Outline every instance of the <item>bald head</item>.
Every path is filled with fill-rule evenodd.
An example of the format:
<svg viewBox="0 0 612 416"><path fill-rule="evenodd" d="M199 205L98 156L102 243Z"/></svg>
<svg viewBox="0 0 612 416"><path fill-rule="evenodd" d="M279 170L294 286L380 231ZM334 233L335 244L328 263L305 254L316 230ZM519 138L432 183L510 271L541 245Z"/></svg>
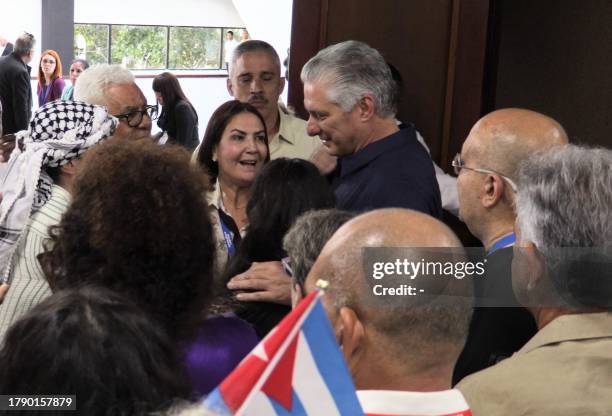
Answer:
<svg viewBox="0 0 612 416"><path fill-rule="evenodd" d="M462 152L462 156L467 166L471 165L495 170L508 176L514 177L520 163L533 153L545 150L553 146L568 143L568 137L562 126L552 118L536 112L524 109L510 108L495 111L481 118L474 126L464 144Z"/></svg>
<svg viewBox="0 0 612 416"><path fill-rule="evenodd" d="M336 306L361 303L358 298L364 286L364 279L362 267L362 249L369 247L461 247L461 243L450 229L441 222L430 216L416 211L392 208L372 211L357 217L343 225L332 237L323 248L307 279L305 289L309 292L314 289L318 277L333 281L326 293L326 297L332 300Z"/></svg>
<svg viewBox="0 0 612 416"><path fill-rule="evenodd" d="M402 209L385 209L370 212L359 216L343 225L326 244L306 280L306 292L313 290L318 279L326 279L330 284L322 301L332 319L342 307L354 309L365 326L377 334L377 338L402 350L424 344L430 345L434 341L447 345L451 341L460 350L466 335L471 312L471 302L462 299L452 304L440 304L436 300L424 302L420 296L407 297L383 304L373 301L363 268L362 248L375 247L461 247L461 243L447 226L430 216L414 211ZM454 283L450 279L442 285L452 292Z"/></svg>
<svg viewBox="0 0 612 416"><path fill-rule="evenodd" d="M521 163L531 155L568 142L567 135L562 126L550 117L529 110L510 108L492 112L481 119L474 125L462 147L461 158L466 169L461 170L457 183L461 217L472 233L488 248L500 237L512 231L515 217L514 204L516 176Z"/></svg>

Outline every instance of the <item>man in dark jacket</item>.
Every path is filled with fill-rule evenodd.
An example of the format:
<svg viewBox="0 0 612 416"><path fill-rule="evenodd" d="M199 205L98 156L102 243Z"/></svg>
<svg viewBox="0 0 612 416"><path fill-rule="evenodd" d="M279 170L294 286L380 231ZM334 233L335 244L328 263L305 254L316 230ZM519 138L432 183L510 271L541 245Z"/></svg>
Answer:
<svg viewBox="0 0 612 416"><path fill-rule="evenodd" d="M30 80L30 74L31 68L26 64L30 63L33 57L33 49L35 40L32 34L25 33L15 41L14 51L10 55L0 58L0 99L3 108L2 119L2 123L4 130L3 134L11 134L21 130L27 129L31 114L32 102L32 90Z"/></svg>
<svg viewBox="0 0 612 416"><path fill-rule="evenodd" d="M345 41L322 50L305 64L300 75L304 86L304 105L309 114L307 129L309 135L319 137L329 155L338 157L338 163L330 178L335 191L338 208L354 212L362 212L380 208L406 208L416 210L440 218L442 214L440 193L431 159L423 146L419 143L413 125L400 129L395 121L397 88L387 63L378 51L361 42L355 41Z"/></svg>

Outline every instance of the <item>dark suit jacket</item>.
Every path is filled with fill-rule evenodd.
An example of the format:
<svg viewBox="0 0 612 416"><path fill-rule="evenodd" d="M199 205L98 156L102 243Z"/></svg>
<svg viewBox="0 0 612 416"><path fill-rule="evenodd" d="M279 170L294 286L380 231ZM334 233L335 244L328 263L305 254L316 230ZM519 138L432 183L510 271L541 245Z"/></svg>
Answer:
<svg viewBox="0 0 612 416"><path fill-rule="evenodd" d="M31 116L32 100L32 90L30 82L30 74L31 68L25 64L17 54L11 53L10 55L0 58L0 99L3 108L2 117L2 122L4 130L3 134L11 134L27 128Z"/></svg>
<svg viewBox="0 0 612 416"><path fill-rule="evenodd" d="M13 44L9 42L7 42L1 56L6 56L12 53L13 51Z"/></svg>

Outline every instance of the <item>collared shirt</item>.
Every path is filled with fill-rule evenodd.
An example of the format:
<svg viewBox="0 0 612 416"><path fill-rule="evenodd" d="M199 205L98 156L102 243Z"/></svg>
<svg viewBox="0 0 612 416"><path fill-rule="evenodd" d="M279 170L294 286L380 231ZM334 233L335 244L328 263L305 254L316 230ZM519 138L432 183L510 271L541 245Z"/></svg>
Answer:
<svg viewBox="0 0 612 416"><path fill-rule="evenodd" d="M24 314L39 303L46 297L50 295L51 291L39 262L37 256L44 252L44 243L49 240L49 227L58 225L71 200L70 194L64 189L57 185L53 185L50 199L37 211L31 217L24 230L24 234L13 257L11 273L9 277L10 288L4 300L0 306L0 341L3 337L8 328Z"/></svg>
<svg viewBox="0 0 612 416"><path fill-rule="evenodd" d="M280 124L278 134L269 139L270 157L274 159L282 157L291 158L298 158L308 160L314 151L320 144L318 137L310 137L306 132L306 122L279 109Z"/></svg>
<svg viewBox="0 0 612 416"><path fill-rule="evenodd" d="M341 157L335 170L330 176L335 190L338 208L358 212L390 207L409 208L440 218L442 213L440 194L431 160L424 148L418 143L413 127L408 127L370 144L352 155Z"/></svg>
<svg viewBox="0 0 612 416"><path fill-rule="evenodd" d="M357 395L363 410L367 416L471 416L471 413L462 393L455 389L442 391L428 392L392 391L378 390L365 390L357 391Z"/></svg>
<svg viewBox="0 0 612 416"><path fill-rule="evenodd" d="M279 126L279 130L275 136L269 138L270 159L274 159L282 157L293 158L298 158L308 160L316 148L320 145L320 141L317 136L311 137L306 132L306 121L286 113L279 108L279 115L280 121ZM196 163L201 144L199 144L193 153L191 159L192 163Z"/></svg>
<svg viewBox="0 0 612 416"><path fill-rule="evenodd" d="M475 415L553 415L558 416L573 415L612 415L612 401L610 393L612 386L612 312L572 314L559 316L542 328L527 344L511 357L490 368L474 374L461 381L457 387L461 390Z"/></svg>

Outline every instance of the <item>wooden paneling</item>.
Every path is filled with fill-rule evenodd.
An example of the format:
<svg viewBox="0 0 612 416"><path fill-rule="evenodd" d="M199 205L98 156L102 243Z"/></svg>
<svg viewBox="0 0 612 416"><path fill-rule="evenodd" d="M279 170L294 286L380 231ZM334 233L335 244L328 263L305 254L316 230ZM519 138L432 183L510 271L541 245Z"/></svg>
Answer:
<svg viewBox="0 0 612 416"><path fill-rule="evenodd" d="M496 6L500 9L498 63L495 74L496 82L491 87L494 91L494 108L515 107L524 107L545 113L558 120L566 129L572 142L612 147L612 118L610 114L612 99L612 23L612 3L608 0L591 0L582 2L571 0L496 0Z"/></svg>
<svg viewBox="0 0 612 416"><path fill-rule="evenodd" d="M303 93L299 75L302 65L322 47L349 39L361 40L376 48L401 72L404 83L398 115L401 120L414 122L429 144L433 158L446 168L449 156L462 141L470 127L480 116L483 72L487 27L488 0L294 0L294 9L291 50L289 103L303 116Z"/></svg>

